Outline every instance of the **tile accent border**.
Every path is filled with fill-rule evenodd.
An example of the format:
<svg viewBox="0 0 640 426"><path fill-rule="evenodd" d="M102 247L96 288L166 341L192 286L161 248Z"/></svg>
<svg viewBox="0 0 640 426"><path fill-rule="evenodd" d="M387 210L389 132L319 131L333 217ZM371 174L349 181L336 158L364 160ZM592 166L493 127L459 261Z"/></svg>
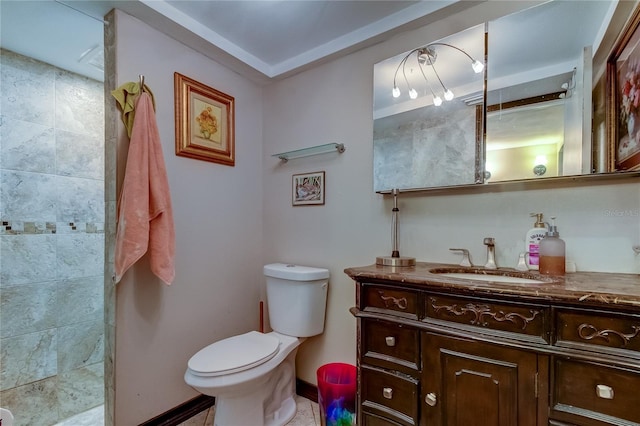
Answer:
<svg viewBox="0 0 640 426"><path fill-rule="evenodd" d="M0 220L0 235L20 235L59 234L80 233L95 234L104 234L104 223L88 222L47 222L31 221L9 220Z"/></svg>

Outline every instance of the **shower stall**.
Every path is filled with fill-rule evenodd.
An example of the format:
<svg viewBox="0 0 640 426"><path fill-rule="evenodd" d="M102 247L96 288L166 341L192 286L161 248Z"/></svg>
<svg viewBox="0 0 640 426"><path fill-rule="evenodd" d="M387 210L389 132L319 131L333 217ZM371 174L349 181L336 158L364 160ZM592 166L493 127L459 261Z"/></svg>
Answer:
<svg viewBox="0 0 640 426"><path fill-rule="evenodd" d="M13 412L15 425L51 425L104 403L104 183L104 84L99 82L3 49L0 53L0 294L0 406Z"/></svg>

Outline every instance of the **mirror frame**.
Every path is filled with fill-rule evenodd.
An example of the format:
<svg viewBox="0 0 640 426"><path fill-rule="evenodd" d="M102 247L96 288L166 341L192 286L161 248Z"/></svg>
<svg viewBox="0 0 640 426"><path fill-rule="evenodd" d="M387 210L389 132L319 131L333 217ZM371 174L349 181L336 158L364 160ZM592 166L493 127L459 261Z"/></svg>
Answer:
<svg viewBox="0 0 640 426"><path fill-rule="evenodd" d="M618 181L614 183L626 183L625 180L631 182L640 177L640 171L626 171L622 172L598 173L579 175L551 177L493 182L489 182L482 184L473 184L446 186L426 188L410 188L400 189L399 192L406 193L422 193L471 194L480 194L484 193L518 191L528 190L585 186L595 186L601 184L611 184L611 181ZM392 190L374 191L379 194L391 194Z"/></svg>

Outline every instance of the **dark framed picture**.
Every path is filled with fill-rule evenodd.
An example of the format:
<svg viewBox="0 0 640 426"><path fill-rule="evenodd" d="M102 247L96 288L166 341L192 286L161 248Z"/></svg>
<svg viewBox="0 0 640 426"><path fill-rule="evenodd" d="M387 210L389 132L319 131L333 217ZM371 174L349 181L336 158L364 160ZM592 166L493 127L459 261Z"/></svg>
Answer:
<svg viewBox="0 0 640 426"><path fill-rule="evenodd" d="M610 167L612 171L635 170L640 170L640 29L640 8L636 8L635 12L622 33L607 63L607 73L608 87L607 100L609 104L610 132Z"/></svg>

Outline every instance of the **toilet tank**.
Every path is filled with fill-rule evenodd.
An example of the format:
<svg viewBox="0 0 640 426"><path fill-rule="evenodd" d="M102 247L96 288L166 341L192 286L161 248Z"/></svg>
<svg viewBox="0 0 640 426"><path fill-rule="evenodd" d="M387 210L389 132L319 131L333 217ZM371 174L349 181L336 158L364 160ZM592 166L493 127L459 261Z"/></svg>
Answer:
<svg viewBox="0 0 640 426"><path fill-rule="evenodd" d="M276 332L295 337L308 337L323 333L325 316L329 274L327 269L280 263L264 265L264 274L266 278L267 300L270 324L272 329Z"/></svg>

